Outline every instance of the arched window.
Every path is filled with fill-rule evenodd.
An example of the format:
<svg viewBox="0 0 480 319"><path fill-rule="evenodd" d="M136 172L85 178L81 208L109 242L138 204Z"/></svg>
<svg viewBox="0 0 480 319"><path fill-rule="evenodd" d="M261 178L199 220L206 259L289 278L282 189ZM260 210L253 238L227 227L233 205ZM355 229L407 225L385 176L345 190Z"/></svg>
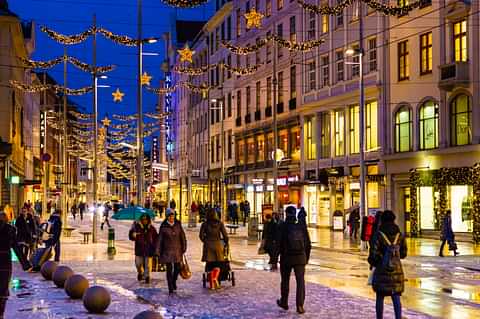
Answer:
<svg viewBox="0 0 480 319"><path fill-rule="evenodd" d="M469 96L464 94L460 94L455 97L452 101L450 106L451 114L451 125L450 129L451 135L451 144L455 146L460 145L466 145L471 143L471 119L472 113L470 100Z"/></svg>
<svg viewBox="0 0 480 319"><path fill-rule="evenodd" d="M395 113L395 152L407 152L412 150L412 118L411 109L407 106L403 106Z"/></svg>
<svg viewBox="0 0 480 319"><path fill-rule="evenodd" d="M435 102L430 100L426 102L420 107L419 116L419 145L421 150L433 149L438 147L438 106Z"/></svg>

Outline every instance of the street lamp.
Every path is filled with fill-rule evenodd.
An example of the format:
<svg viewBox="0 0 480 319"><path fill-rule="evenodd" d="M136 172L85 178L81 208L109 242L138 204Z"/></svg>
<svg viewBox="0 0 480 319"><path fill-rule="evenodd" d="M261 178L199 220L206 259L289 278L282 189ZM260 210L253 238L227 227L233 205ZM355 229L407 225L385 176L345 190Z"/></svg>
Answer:
<svg viewBox="0 0 480 319"><path fill-rule="evenodd" d="M224 181L225 177L224 170L224 163L225 153L224 148L225 144L224 129L224 115L223 100L211 99L211 102L216 105L219 105L214 107L210 107L210 110L220 110L221 126L221 171L220 194L219 193L220 200L220 204L221 218L223 222L225 220L224 207ZM221 87L222 91L223 93L223 87L222 89Z"/></svg>
<svg viewBox="0 0 480 319"><path fill-rule="evenodd" d="M364 111L365 105L364 78L363 73L363 57L364 53L362 49L356 48L348 48L345 52L346 57L358 58L358 62L346 62L346 64L359 66L359 79L360 83L359 87L360 93L359 118L360 122L359 129L359 136L360 174L360 216L362 217L366 216L366 182L365 159L365 109Z"/></svg>

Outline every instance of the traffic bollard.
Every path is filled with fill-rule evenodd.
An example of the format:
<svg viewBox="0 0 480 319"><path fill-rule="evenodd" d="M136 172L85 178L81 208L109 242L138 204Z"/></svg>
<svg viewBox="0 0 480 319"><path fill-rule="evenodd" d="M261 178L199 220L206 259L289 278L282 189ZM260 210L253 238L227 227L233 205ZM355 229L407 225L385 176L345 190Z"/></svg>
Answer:
<svg viewBox="0 0 480 319"><path fill-rule="evenodd" d="M108 255L112 256L116 254L115 241L115 232L114 228L109 228L108 233L108 246L107 251Z"/></svg>

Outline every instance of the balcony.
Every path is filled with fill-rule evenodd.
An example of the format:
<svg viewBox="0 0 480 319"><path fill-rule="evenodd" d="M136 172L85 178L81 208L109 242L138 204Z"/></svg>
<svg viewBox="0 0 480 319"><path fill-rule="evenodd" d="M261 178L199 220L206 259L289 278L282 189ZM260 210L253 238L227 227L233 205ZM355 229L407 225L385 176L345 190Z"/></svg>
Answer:
<svg viewBox="0 0 480 319"><path fill-rule="evenodd" d="M289 100L289 110L295 110L297 105L296 102L296 98L293 98Z"/></svg>
<svg viewBox="0 0 480 319"><path fill-rule="evenodd" d="M453 62L455 63L446 64L440 66L440 80L438 84L439 88L446 91L451 91L457 87L468 87L470 82L469 77L469 62Z"/></svg>
<svg viewBox="0 0 480 319"><path fill-rule="evenodd" d="M236 123L236 127L240 127L242 124L242 119L241 117L237 117L235 123Z"/></svg>
<svg viewBox="0 0 480 319"><path fill-rule="evenodd" d="M254 118L255 116L255 121L260 121L261 119L261 112L262 111L258 110L256 112L255 110Z"/></svg>
<svg viewBox="0 0 480 319"><path fill-rule="evenodd" d="M277 114L280 114L284 112L284 103L282 102L280 103L278 103L277 106Z"/></svg>
<svg viewBox="0 0 480 319"><path fill-rule="evenodd" d="M251 123L251 114L249 113L245 115L245 123L247 124Z"/></svg>
<svg viewBox="0 0 480 319"><path fill-rule="evenodd" d="M265 109L265 117L271 117L272 115L272 108L271 106L267 106Z"/></svg>

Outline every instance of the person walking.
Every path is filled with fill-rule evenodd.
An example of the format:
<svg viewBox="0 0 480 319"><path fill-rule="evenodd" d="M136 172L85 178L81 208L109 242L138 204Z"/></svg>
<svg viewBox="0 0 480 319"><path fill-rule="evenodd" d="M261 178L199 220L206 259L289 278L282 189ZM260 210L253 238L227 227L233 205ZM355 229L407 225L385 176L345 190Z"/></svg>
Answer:
<svg viewBox="0 0 480 319"><path fill-rule="evenodd" d="M109 215L112 208L108 202L107 201L104 205L104 209L103 216L104 218L101 224L101 229L103 232L104 224L107 224L108 228L112 228L111 227L109 220Z"/></svg>
<svg viewBox="0 0 480 319"><path fill-rule="evenodd" d="M265 252L269 255L269 262L268 262L271 266L270 271L276 271L278 266L278 254L277 245L279 226L279 221L278 214L273 213L273 216L269 214L266 215L266 222L264 225L264 229L262 233L262 239L264 242L264 248Z"/></svg>
<svg viewBox="0 0 480 319"><path fill-rule="evenodd" d="M72 216L75 221L76 219L77 211L77 207L76 203L73 203L71 209L70 208Z"/></svg>
<svg viewBox="0 0 480 319"><path fill-rule="evenodd" d="M358 232L360 224L360 220L359 209L355 209L350 213L348 223L349 221L350 229L350 237L354 239L357 239L358 235Z"/></svg>
<svg viewBox="0 0 480 319"><path fill-rule="evenodd" d="M31 244L32 240L32 235L31 231L27 222L26 209L22 208L16 220L15 225L15 226L17 230L17 240L21 249L22 253L25 257L29 255L29 248Z"/></svg>
<svg viewBox="0 0 480 319"><path fill-rule="evenodd" d="M174 293L177 289L177 284L176 284L180 270L180 264L187 249L187 243L185 233L180 222L176 220L174 211L171 209L166 213L166 218L160 227L156 249L156 253L159 257L159 263L166 264L166 272L169 294Z"/></svg>
<svg viewBox="0 0 480 319"><path fill-rule="evenodd" d="M244 205L243 223L244 227L245 226L247 221L248 221L250 213L250 205L248 201L249 200L245 200Z"/></svg>
<svg viewBox="0 0 480 319"><path fill-rule="evenodd" d="M443 222L441 236L441 242L439 254L440 257L444 257L443 253L445 244L447 241L448 243L449 250L453 251L455 256L460 255L457 251L457 245L455 241L455 236L452 228L451 211L452 210L447 210L445 215L443 219Z"/></svg>
<svg viewBox="0 0 480 319"><path fill-rule="evenodd" d="M277 300L277 305L283 309L288 310L288 300L290 275L293 269L295 274L297 287L296 290L296 307L299 314L305 313L304 305L305 295L305 268L309 261L311 248L311 243L307 228L296 220L296 208L289 205L286 209L286 218L284 223L280 225L278 237L278 249L280 257L281 289L281 298Z"/></svg>
<svg viewBox="0 0 480 319"><path fill-rule="evenodd" d="M144 213L140 218L139 222L134 222L129 232L129 239L135 242L135 264L137 271L137 280L140 281L145 280L145 283L150 284L150 276L152 264L152 258L155 252L157 237L157 232L155 228L152 224L150 216L148 214Z"/></svg>
<svg viewBox="0 0 480 319"><path fill-rule="evenodd" d="M50 229L49 234L49 239L45 243L47 247L53 247L55 252L54 261L59 262L61 253L61 245L60 240L62 229L62 225L61 216L62 212L60 209L56 209L50 217L48 223L50 224L48 228Z"/></svg>
<svg viewBox="0 0 480 319"><path fill-rule="evenodd" d="M199 237L203 244L202 251L202 257L201 261L205 263L205 273L211 272L210 278L210 287L211 289L220 287L219 278L221 272L212 272L213 268L224 268L222 264L225 262L225 249L228 245L229 239L227 232L223 223L218 218L214 209L210 209L207 213L206 220L200 227Z"/></svg>
<svg viewBox="0 0 480 319"><path fill-rule="evenodd" d="M298 216L298 221L306 226L307 224L306 218L307 214L305 209L303 206L299 209Z"/></svg>
<svg viewBox="0 0 480 319"><path fill-rule="evenodd" d="M80 220L83 221L83 218L86 207L86 204L84 202L80 202L80 204L78 206L80 216Z"/></svg>
<svg viewBox="0 0 480 319"><path fill-rule="evenodd" d="M402 310L400 297L404 290L404 274L401 262L407 255L407 248L404 236L401 233L399 227L395 223L395 215L391 210L386 210L381 215L380 225L369 252L368 263L374 268L372 284L374 290L376 294L376 319L383 319L384 298L389 295L392 299L396 319L401 319Z"/></svg>

